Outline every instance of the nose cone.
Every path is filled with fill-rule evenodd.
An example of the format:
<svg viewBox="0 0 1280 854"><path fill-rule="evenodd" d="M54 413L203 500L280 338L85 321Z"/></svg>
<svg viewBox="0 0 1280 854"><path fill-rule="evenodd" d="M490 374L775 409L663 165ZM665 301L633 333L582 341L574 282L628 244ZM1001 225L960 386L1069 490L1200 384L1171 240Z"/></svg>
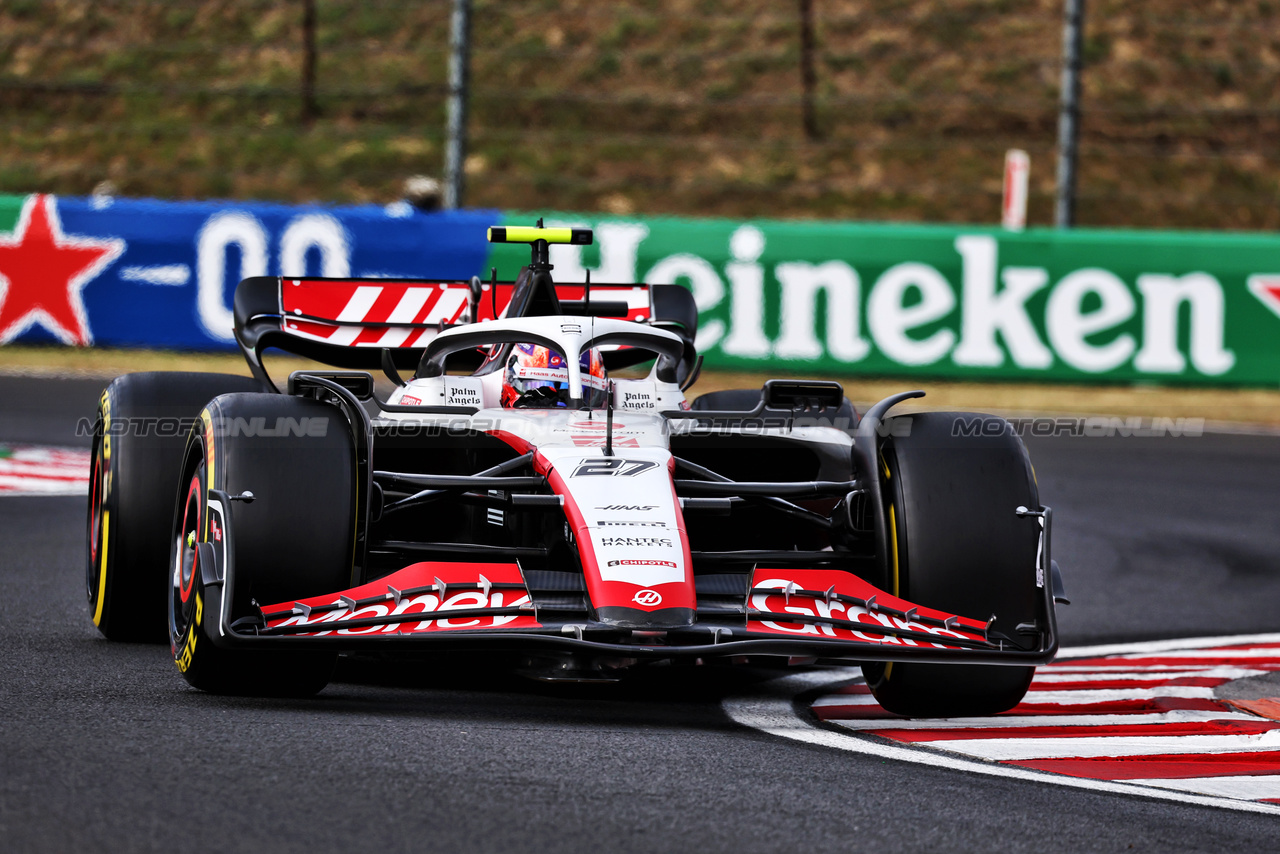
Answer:
<svg viewBox="0 0 1280 854"><path fill-rule="evenodd" d="M691 567L692 563L681 508L674 489L672 456L667 448L643 447L637 439L645 416L629 417L625 429L635 428L635 434L617 434L618 454L606 457L599 448L587 446L539 448L551 490L564 497L564 510L578 547L587 595L599 623L625 629L660 630L689 627L695 623L696 593Z"/></svg>

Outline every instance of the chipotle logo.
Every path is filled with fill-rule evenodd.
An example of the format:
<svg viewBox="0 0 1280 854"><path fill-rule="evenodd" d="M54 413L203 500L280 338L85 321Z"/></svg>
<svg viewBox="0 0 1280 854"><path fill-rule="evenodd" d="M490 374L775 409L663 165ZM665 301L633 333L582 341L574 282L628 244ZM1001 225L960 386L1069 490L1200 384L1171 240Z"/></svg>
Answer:
<svg viewBox="0 0 1280 854"><path fill-rule="evenodd" d="M611 567L618 566L659 566L671 568L677 568L677 564L671 561L655 560L633 559L624 559L622 560L614 560L608 561L607 566Z"/></svg>

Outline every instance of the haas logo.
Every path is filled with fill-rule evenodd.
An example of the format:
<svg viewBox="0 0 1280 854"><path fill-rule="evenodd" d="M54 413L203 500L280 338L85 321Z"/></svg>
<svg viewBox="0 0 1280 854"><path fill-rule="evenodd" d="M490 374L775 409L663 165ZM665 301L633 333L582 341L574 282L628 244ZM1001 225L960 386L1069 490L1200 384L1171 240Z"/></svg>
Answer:
<svg viewBox="0 0 1280 854"><path fill-rule="evenodd" d="M654 590L650 589L645 589L636 593L633 598L634 603L647 607L651 607L660 604L662 600L661 594Z"/></svg>

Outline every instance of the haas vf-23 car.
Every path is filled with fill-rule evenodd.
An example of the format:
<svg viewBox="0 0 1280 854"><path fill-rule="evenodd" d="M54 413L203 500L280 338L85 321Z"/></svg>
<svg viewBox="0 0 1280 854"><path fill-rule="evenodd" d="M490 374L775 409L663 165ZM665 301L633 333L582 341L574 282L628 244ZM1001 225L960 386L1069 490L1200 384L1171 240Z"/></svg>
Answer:
<svg viewBox="0 0 1280 854"><path fill-rule="evenodd" d="M87 592L93 621L109 639L168 635L176 667L192 685L210 692L307 695L325 686L339 653L451 650L509 652L525 671L551 678L603 678L658 662L716 663L763 657L861 663L876 698L887 709L907 715L974 715L1004 711L1020 702L1036 666L1054 657L1056 567L1050 558L1050 510L1041 505L1026 448L1005 421L949 411L890 416L891 407L922 392L894 394L859 415L834 381L769 380L761 390L715 391L687 401L702 362L693 349L698 316L689 291L676 285L553 282L548 245L591 243L587 229L491 228L490 241L530 244L532 259L514 282L256 277L240 282L234 300L235 334L253 378L197 373L139 373L117 378L102 396L96 431L88 530ZM262 366L267 348L283 349L335 368L294 371L280 389Z"/></svg>

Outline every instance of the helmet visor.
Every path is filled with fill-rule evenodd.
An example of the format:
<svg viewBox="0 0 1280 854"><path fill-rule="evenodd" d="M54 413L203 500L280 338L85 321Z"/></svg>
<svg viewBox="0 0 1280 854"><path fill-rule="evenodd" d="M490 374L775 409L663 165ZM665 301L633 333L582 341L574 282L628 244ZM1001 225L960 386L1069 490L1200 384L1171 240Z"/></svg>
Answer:
<svg viewBox="0 0 1280 854"><path fill-rule="evenodd" d="M568 407L574 394L569 382L569 371L562 356L550 352L545 359L537 358L537 354L522 354L523 347L517 346L506 372L505 382L518 397L515 407ZM593 359L591 353L583 353L581 359L581 376L584 406L595 408L604 407L607 395L607 380L591 371L593 360L600 374L598 355Z"/></svg>

